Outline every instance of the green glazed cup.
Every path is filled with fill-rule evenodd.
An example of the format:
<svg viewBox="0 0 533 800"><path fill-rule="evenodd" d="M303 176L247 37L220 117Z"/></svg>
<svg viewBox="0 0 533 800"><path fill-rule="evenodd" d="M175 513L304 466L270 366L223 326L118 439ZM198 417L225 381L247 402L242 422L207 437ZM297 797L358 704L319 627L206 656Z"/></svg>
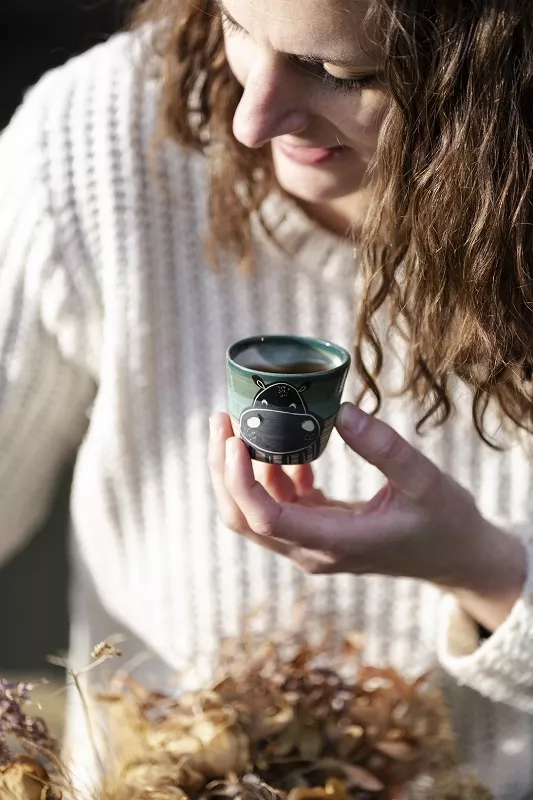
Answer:
<svg viewBox="0 0 533 800"><path fill-rule="evenodd" d="M278 464L302 464L316 460L323 452L328 442L340 404L350 364L350 354L339 346L321 339L283 335L270 336L257 336L242 340L230 346L227 352L227 366L229 411L235 433L245 442L252 458L259 461Z"/></svg>

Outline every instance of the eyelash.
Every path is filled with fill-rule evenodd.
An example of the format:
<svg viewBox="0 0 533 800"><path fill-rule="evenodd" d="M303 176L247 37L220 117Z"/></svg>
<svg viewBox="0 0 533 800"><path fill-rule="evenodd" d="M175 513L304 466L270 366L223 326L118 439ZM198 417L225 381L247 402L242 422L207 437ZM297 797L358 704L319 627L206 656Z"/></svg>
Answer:
<svg viewBox="0 0 533 800"><path fill-rule="evenodd" d="M325 70L322 64L309 59L309 61L302 61L302 59L293 59L294 63L301 67L307 65L313 67L315 71L308 70L308 73L319 79L332 91L341 91L347 94L355 92L361 92L363 89L371 87L376 81L376 77L372 75L342 79L335 76ZM221 18L223 31L229 34L238 34L245 35L247 33L226 16L222 13Z"/></svg>
<svg viewBox="0 0 533 800"><path fill-rule="evenodd" d="M341 91L345 93L360 92L365 88L369 88L375 83L376 77L371 75L354 78L348 78L342 79L337 77L326 71L322 65L311 62L317 71L311 74L317 77L332 91Z"/></svg>

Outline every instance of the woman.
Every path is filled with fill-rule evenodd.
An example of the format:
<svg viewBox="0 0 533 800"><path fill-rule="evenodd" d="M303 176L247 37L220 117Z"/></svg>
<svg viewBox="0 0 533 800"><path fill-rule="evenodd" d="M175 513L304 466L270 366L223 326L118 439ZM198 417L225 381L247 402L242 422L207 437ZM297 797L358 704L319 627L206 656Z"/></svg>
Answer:
<svg viewBox="0 0 533 800"><path fill-rule="evenodd" d="M511 430L531 427L530 349L532 12L521 2L398 0L347 3L336 0L199 0L195 3L150 0L140 14L141 33L122 35L45 77L30 93L0 141L2 212L0 216L0 498L3 558L19 547L41 517L62 461L77 450L72 506L74 555L72 662L83 665L93 644L116 630L127 632L131 653L148 649L155 655L142 676L161 685L173 670L193 660L196 681L205 677L221 636L238 631L247 612L266 607L265 632L286 623L298 598L306 597L309 620L333 620L338 630L362 630L367 659L415 673L440 663L464 763L478 768L498 798L526 798L533 789L533 622L529 527L532 473L526 452L516 444L503 451L489 447L501 416ZM231 341L260 331L320 335L350 347L356 306L359 347L351 397L366 386L383 400L379 422L348 404L339 417L339 434L316 466L316 487L311 470L254 472L224 415L213 415L210 460L217 500L210 498L207 419L225 404L224 349ZM325 498L353 502L374 496L383 482L374 464L390 482L358 516ZM69 741L86 738L73 710ZM202 243L204 230L218 270L210 269ZM306 576L290 559L311 572L345 573L337 577ZM406 368L391 353L397 331ZM406 377L402 399L377 388L397 388ZM417 420L425 417L427 434L417 437Z"/></svg>

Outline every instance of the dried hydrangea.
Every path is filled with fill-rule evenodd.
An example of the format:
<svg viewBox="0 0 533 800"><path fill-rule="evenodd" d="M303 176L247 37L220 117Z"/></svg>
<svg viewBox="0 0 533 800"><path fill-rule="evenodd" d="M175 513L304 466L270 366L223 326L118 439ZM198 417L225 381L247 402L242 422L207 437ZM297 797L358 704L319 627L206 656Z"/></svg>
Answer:
<svg viewBox="0 0 533 800"><path fill-rule="evenodd" d="M115 721L116 742L125 741L127 730L135 732L129 753L123 749L118 765L118 785L110 783L100 800L128 800L135 790L143 800L348 800L396 800L404 797L403 789L415 778L424 773L445 800L490 800L491 794L475 779L459 779L457 756L448 712L441 694L427 689L425 677L409 682L393 669L378 669L362 665L355 648L347 645L336 660L321 647L257 642L245 649L227 649L212 688L173 697L151 692L131 680L128 691L107 698L108 708Z"/></svg>
<svg viewBox="0 0 533 800"><path fill-rule="evenodd" d="M357 643L350 641L334 657L324 642L312 647L299 642L249 640L245 645L222 648L220 668L211 688L174 696L153 692L129 678L115 692L94 697L104 711L107 751L100 760L88 707L78 673L70 672L87 711L88 739L100 761L105 763L103 781L90 800L309 800L403 800L407 786L414 790L413 778L417 780L423 797L442 800L490 800L492 794L474 777L461 777L449 714L441 694L427 689L425 677L410 682L394 670L362 666ZM0 683L0 759L9 760L8 737L12 736L43 751L54 749L55 743L42 720L26 716L22 707L30 698L32 685ZM58 759L51 773L50 790L41 783L42 797L32 796L26 787L20 800L59 800L64 785L59 779L67 770ZM28 775L15 760L0 770L0 798L3 780L32 780L31 789L36 791L35 771ZM94 666L120 653L112 643L102 641L93 651ZM65 789L64 796L80 800L74 791Z"/></svg>

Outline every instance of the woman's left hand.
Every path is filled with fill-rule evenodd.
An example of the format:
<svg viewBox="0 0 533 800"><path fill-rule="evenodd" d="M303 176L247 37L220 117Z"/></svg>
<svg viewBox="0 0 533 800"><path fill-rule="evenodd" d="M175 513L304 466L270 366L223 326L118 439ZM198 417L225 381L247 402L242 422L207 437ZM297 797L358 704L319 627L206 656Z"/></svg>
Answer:
<svg viewBox="0 0 533 800"><path fill-rule="evenodd" d="M351 404L344 404L337 419L337 429L344 440L355 453L380 470L388 482L370 501L351 505L331 501L314 487L311 466L284 468L267 465L253 465L244 442L233 437L230 420L225 414L213 417L210 450L210 466L220 514L226 525L238 533L288 557L307 572L314 574L342 573L391 575L421 579L443 586L456 593L463 605L480 623L493 630L503 621L520 595L526 572L524 548L520 541L487 521L478 510L471 495L387 425Z"/></svg>

